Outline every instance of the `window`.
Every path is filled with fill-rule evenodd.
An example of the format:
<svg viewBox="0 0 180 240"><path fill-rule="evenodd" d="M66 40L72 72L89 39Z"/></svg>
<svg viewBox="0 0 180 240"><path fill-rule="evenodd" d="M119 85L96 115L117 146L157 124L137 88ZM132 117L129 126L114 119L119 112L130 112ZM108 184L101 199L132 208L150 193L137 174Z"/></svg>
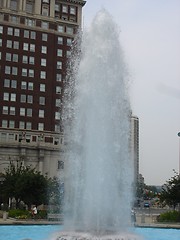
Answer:
<svg viewBox="0 0 180 240"><path fill-rule="evenodd" d="M24 30L24 38L29 38L29 30Z"/></svg>
<svg viewBox="0 0 180 240"><path fill-rule="evenodd" d="M63 37L58 37L58 44L62 45L63 43Z"/></svg>
<svg viewBox="0 0 180 240"><path fill-rule="evenodd" d="M3 100L5 101L9 101L9 93L5 92L4 91Z"/></svg>
<svg viewBox="0 0 180 240"><path fill-rule="evenodd" d="M66 56L68 59L71 55L71 51L66 51Z"/></svg>
<svg viewBox="0 0 180 240"><path fill-rule="evenodd" d="M56 124L55 127L55 132L60 132L60 126Z"/></svg>
<svg viewBox="0 0 180 240"><path fill-rule="evenodd" d="M13 54L13 60L12 58L13 62L18 62L18 54Z"/></svg>
<svg viewBox="0 0 180 240"><path fill-rule="evenodd" d="M44 123L38 123L38 129L39 131L43 131L44 129Z"/></svg>
<svg viewBox="0 0 180 240"><path fill-rule="evenodd" d="M44 29L48 29L49 27L49 23L44 21L41 22L41 27Z"/></svg>
<svg viewBox="0 0 180 240"><path fill-rule="evenodd" d="M10 100L14 102L16 101L16 94L15 93L11 93L11 99Z"/></svg>
<svg viewBox="0 0 180 240"><path fill-rule="evenodd" d="M66 31L68 34L73 34L74 32L73 28L72 27L68 27L67 26Z"/></svg>
<svg viewBox="0 0 180 240"><path fill-rule="evenodd" d="M72 44L72 39L71 38L67 38L67 46L71 46Z"/></svg>
<svg viewBox="0 0 180 240"><path fill-rule="evenodd" d="M15 122L12 120L10 120L9 123L9 128L14 128L15 126Z"/></svg>
<svg viewBox="0 0 180 240"><path fill-rule="evenodd" d="M20 36L20 29L15 28L14 31L14 36Z"/></svg>
<svg viewBox="0 0 180 240"><path fill-rule="evenodd" d="M9 79L5 79L4 82L4 87L10 87L10 80Z"/></svg>
<svg viewBox="0 0 180 240"><path fill-rule="evenodd" d="M60 86L56 86L56 94L60 94L61 92L61 87Z"/></svg>
<svg viewBox="0 0 180 240"><path fill-rule="evenodd" d="M3 31L3 26L0 26L0 32L2 35Z"/></svg>
<svg viewBox="0 0 180 240"><path fill-rule="evenodd" d="M60 120L60 112L55 112L55 118L56 120Z"/></svg>
<svg viewBox="0 0 180 240"><path fill-rule="evenodd" d="M58 30L57 28L58 32L59 32L63 33L64 31L64 26L60 25L58 25Z"/></svg>
<svg viewBox="0 0 180 240"><path fill-rule="evenodd" d="M12 75L17 75L18 71L18 68L16 67L12 67Z"/></svg>
<svg viewBox="0 0 180 240"><path fill-rule="evenodd" d="M11 80L11 88L17 88L17 81L15 80Z"/></svg>
<svg viewBox="0 0 180 240"><path fill-rule="evenodd" d="M62 69L62 62L61 61L57 61L57 69Z"/></svg>
<svg viewBox="0 0 180 240"><path fill-rule="evenodd" d="M45 105L45 97L41 97L43 96L39 97L39 104L41 105Z"/></svg>
<svg viewBox="0 0 180 240"><path fill-rule="evenodd" d="M11 22L16 23L16 24L19 23L19 17L18 16L10 15L10 18L9 18Z"/></svg>
<svg viewBox="0 0 180 240"><path fill-rule="evenodd" d="M13 35L13 28L12 27L8 27L7 32L8 35Z"/></svg>
<svg viewBox="0 0 180 240"><path fill-rule="evenodd" d="M57 49L57 56L62 57L62 53L63 53L62 49Z"/></svg>
<svg viewBox="0 0 180 240"><path fill-rule="evenodd" d="M31 122L27 122L26 124L26 128L27 130L31 130L32 128L32 123Z"/></svg>
<svg viewBox="0 0 180 240"><path fill-rule="evenodd" d="M27 69L23 68L22 69L22 76L27 76Z"/></svg>
<svg viewBox="0 0 180 240"><path fill-rule="evenodd" d="M5 66L5 74L10 74L11 72L11 67L9 66Z"/></svg>
<svg viewBox="0 0 180 240"><path fill-rule="evenodd" d="M29 69L29 77L34 77L34 70L33 69Z"/></svg>
<svg viewBox="0 0 180 240"><path fill-rule="evenodd" d="M14 134L10 134L9 132L8 136L8 140L13 141L14 139Z"/></svg>
<svg viewBox="0 0 180 240"><path fill-rule="evenodd" d="M33 96L32 95L28 95L27 98L27 103L33 103Z"/></svg>
<svg viewBox="0 0 180 240"><path fill-rule="evenodd" d="M64 167L64 162L62 161L58 161L58 170L62 169L63 171Z"/></svg>
<svg viewBox="0 0 180 240"><path fill-rule="evenodd" d="M27 89L27 82L23 81L21 83L21 89Z"/></svg>
<svg viewBox="0 0 180 240"><path fill-rule="evenodd" d="M36 32L32 31L31 30L30 37L32 39L36 39Z"/></svg>
<svg viewBox="0 0 180 240"><path fill-rule="evenodd" d="M3 110L2 113L6 115L8 114L8 106L3 106Z"/></svg>
<svg viewBox="0 0 180 240"><path fill-rule="evenodd" d="M10 107L10 115L15 115L15 107Z"/></svg>
<svg viewBox="0 0 180 240"><path fill-rule="evenodd" d="M25 19L25 24L28 26L35 26L35 20L28 18Z"/></svg>
<svg viewBox="0 0 180 240"><path fill-rule="evenodd" d="M20 99L21 103L25 103L26 101L26 95L25 94L21 94Z"/></svg>
<svg viewBox="0 0 180 240"><path fill-rule="evenodd" d="M0 39L0 46L2 46L2 39Z"/></svg>
<svg viewBox="0 0 180 240"><path fill-rule="evenodd" d="M17 0L10 0L10 9L13 10L17 10L18 4Z"/></svg>
<svg viewBox="0 0 180 240"><path fill-rule="evenodd" d="M35 44L30 44L30 50L31 52L35 52Z"/></svg>
<svg viewBox="0 0 180 240"><path fill-rule="evenodd" d="M63 5L62 8L62 12L64 13L68 13L68 6L67 5Z"/></svg>
<svg viewBox="0 0 180 240"><path fill-rule="evenodd" d="M46 79L46 72L45 71L41 71L40 74L40 78L42 79Z"/></svg>
<svg viewBox="0 0 180 240"><path fill-rule="evenodd" d="M44 118L44 110L39 110L39 118Z"/></svg>
<svg viewBox="0 0 180 240"><path fill-rule="evenodd" d="M28 117L32 117L32 109L31 108L27 108L27 115Z"/></svg>
<svg viewBox="0 0 180 240"><path fill-rule="evenodd" d="M3 128L7 128L8 124L8 121L6 120L2 120L2 126Z"/></svg>
<svg viewBox="0 0 180 240"><path fill-rule="evenodd" d="M33 82L28 82L28 90L33 90Z"/></svg>
<svg viewBox="0 0 180 240"><path fill-rule="evenodd" d="M41 59L41 66L46 66L46 59L42 58L44 59Z"/></svg>
<svg viewBox="0 0 180 240"><path fill-rule="evenodd" d="M19 123L19 128L21 129L25 129L25 122L21 121Z"/></svg>
<svg viewBox="0 0 180 240"><path fill-rule="evenodd" d="M34 7L34 2L30 1L26 1L26 12L31 13L33 13Z"/></svg>
<svg viewBox="0 0 180 240"><path fill-rule="evenodd" d="M45 84L40 84L40 90L41 92L45 92Z"/></svg>
<svg viewBox="0 0 180 240"><path fill-rule="evenodd" d="M6 43L7 48L12 48L12 40L7 40L7 45Z"/></svg>
<svg viewBox="0 0 180 240"><path fill-rule="evenodd" d="M72 6L70 8L70 14L75 15L76 13L76 8Z"/></svg>
<svg viewBox="0 0 180 240"><path fill-rule="evenodd" d="M28 51L29 47L28 43L24 43L23 46L23 50Z"/></svg>
<svg viewBox="0 0 180 240"><path fill-rule="evenodd" d="M56 104L55 102L56 107L60 107L61 105L61 99L56 99Z"/></svg>
<svg viewBox="0 0 180 240"><path fill-rule="evenodd" d="M19 42L18 41L14 41L13 47L15 48L13 49L19 49Z"/></svg>
<svg viewBox="0 0 180 240"><path fill-rule="evenodd" d="M28 56L23 55L22 62L24 63L28 63Z"/></svg>
<svg viewBox="0 0 180 240"><path fill-rule="evenodd" d="M46 46L42 46L41 50L41 54L42 53L46 54L47 52L47 47Z"/></svg>
<svg viewBox="0 0 180 240"><path fill-rule="evenodd" d="M47 5L42 5L42 15L45 16L49 16L49 6Z"/></svg>
<svg viewBox="0 0 180 240"><path fill-rule="evenodd" d="M59 12L60 10L60 5L56 3L55 6L55 11Z"/></svg>
<svg viewBox="0 0 180 240"><path fill-rule="evenodd" d="M29 64L35 65L34 64L34 57L30 56L29 59Z"/></svg>
<svg viewBox="0 0 180 240"><path fill-rule="evenodd" d="M49 0L44 0L41 2L45 3L49 3Z"/></svg>
<svg viewBox="0 0 180 240"><path fill-rule="evenodd" d="M56 81L61 81L62 79L62 74L56 74ZM61 65L62 67L62 64Z"/></svg>
<svg viewBox="0 0 180 240"><path fill-rule="evenodd" d="M11 53L6 53L6 61L11 61L11 57L12 57Z"/></svg>
<svg viewBox="0 0 180 240"><path fill-rule="evenodd" d="M20 116L25 116L25 108L20 108Z"/></svg>
<svg viewBox="0 0 180 240"><path fill-rule="evenodd" d="M42 41L47 41L48 39L48 35L46 33L42 33Z"/></svg>

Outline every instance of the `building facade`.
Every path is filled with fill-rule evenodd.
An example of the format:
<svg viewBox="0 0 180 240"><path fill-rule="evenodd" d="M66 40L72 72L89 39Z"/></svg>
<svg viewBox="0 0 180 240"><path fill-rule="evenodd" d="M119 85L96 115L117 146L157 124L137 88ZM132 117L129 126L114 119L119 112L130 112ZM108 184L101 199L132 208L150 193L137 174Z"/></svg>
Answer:
<svg viewBox="0 0 180 240"><path fill-rule="evenodd" d="M134 180L135 186L139 181L140 180L139 178L140 174L139 176L139 118L136 116L131 116L131 150L133 158L134 164Z"/></svg>
<svg viewBox="0 0 180 240"><path fill-rule="evenodd" d="M70 48L74 37L82 21L82 8L86 2L82 0L1 0L0 3L0 102L0 172L3 172L5 167L9 165L10 161L22 160L25 165L30 165L50 177L56 176L63 167L63 150L64 142L59 123L61 119L60 111L62 99L63 87L63 83L66 73L66 66L68 57L70 57Z"/></svg>

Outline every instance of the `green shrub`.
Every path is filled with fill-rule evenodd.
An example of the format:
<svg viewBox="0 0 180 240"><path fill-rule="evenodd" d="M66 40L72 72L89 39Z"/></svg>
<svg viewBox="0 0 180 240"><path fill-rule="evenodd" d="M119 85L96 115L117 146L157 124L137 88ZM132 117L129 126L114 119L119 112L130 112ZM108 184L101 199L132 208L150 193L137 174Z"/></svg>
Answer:
<svg viewBox="0 0 180 240"><path fill-rule="evenodd" d="M37 217L39 219L47 219L47 211L45 210L38 210Z"/></svg>
<svg viewBox="0 0 180 240"><path fill-rule="evenodd" d="M158 218L158 222L180 222L180 212L176 211L171 211L164 213L160 214L160 216Z"/></svg>
<svg viewBox="0 0 180 240"><path fill-rule="evenodd" d="M10 217L18 219L28 219L32 218L32 216L31 212L27 211L29 210L14 209L13 210L9 210L8 215ZM45 210L38 210L38 212L36 216L34 217L37 219L47 219L47 211Z"/></svg>
<svg viewBox="0 0 180 240"><path fill-rule="evenodd" d="M15 209L11 209L13 210L9 210L8 215L10 217L20 219L26 219L31 217L31 215L29 211L27 210Z"/></svg>

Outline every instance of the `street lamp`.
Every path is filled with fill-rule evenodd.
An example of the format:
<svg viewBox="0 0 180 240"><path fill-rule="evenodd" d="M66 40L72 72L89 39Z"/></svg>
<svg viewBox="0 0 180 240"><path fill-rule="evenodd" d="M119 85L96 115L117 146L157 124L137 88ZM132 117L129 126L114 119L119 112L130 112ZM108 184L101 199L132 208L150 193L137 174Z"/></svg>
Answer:
<svg viewBox="0 0 180 240"><path fill-rule="evenodd" d="M179 178L180 176L180 132L177 133L179 134L177 134L179 138Z"/></svg>

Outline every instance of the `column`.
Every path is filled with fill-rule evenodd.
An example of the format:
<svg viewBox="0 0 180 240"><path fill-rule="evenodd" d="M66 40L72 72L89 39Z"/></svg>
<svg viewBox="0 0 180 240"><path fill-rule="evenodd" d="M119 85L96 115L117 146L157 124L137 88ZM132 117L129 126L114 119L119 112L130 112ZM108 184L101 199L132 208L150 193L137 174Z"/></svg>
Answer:
<svg viewBox="0 0 180 240"><path fill-rule="evenodd" d="M4 5L7 5L5 7L9 9L10 7L10 0L6 0L8 1L4 1Z"/></svg>
<svg viewBox="0 0 180 240"><path fill-rule="evenodd" d="M54 15L55 11L55 0L50 0L50 17L53 17L54 19L55 13Z"/></svg>
<svg viewBox="0 0 180 240"><path fill-rule="evenodd" d="M35 14L36 14L40 15L41 13L41 0L36 0L35 3L35 9L34 10Z"/></svg>

